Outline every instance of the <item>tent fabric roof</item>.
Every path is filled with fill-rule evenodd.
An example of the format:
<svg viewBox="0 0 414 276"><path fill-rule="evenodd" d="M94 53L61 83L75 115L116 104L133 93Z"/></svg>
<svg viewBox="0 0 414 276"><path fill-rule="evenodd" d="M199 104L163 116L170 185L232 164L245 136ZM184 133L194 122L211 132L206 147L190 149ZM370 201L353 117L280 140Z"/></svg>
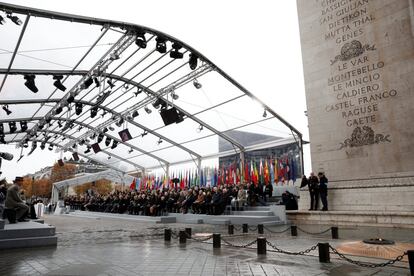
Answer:
<svg viewBox="0 0 414 276"><path fill-rule="evenodd" d="M28 155L39 146L62 151L68 154L75 152L84 157L106 165L117 171L127 172L162 166L167 166L219 155L219 138L222 147L234 149L234 153L242 152L255 141L246 141L240 133L247 132L276 140L292 138L301 142L302 136L300 132L202 54L185 43L165 33L143 26L127 23L48 11L8 4L0 2L0 36L0 103L2 107L0 119L0 139L23 148L23 154ZM157 103L164 109L172 109L173 124L165 125ZM129 141L123 140L120 131L127 128L131 136ZM99 142L101 151L95 153L90 147Z"/></svg>

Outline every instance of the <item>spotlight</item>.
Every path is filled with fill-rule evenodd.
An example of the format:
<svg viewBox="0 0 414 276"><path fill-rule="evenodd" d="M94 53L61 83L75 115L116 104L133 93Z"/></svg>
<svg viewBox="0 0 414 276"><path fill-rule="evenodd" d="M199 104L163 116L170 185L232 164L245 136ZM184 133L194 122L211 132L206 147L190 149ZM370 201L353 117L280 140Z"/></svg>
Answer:
<svg viewBox="0 0 414 276"><path fill-rule="evenodd" d="M56 111L56 114L60 114L63 110L62 106L58 106L60 107L57 107L55 111Z"/></svg>
<svg viewBox="0 0 414 276"><path fill-rule="evenodd" d="M118 141L114 140L112 144L111 149L115 149L117 147L118 143Z"/></svg>
<svg viewBox="0 0 414 276"><path fill-rule="evenodd" d="M163 109L167 108L167 104L163 99L159 98L152 104L154 108L158 109L161 105L162 110Z"/></svg>
<svg viewBox="0 0 414 276"><path fill-rule="evenodd" d="M80 126L78 127L78 131L80 131L84 128L81 126Z"/></svg>
<svg viewBox="0 0 414 276"><path fill-rule="evenodd" d="M93 133L90 137L90 139L94 140L96 137L97 136L96 133Z"/></svg>
<svg viewBox="0 0 414 276"><path fill-rule="evenodd" d="M20 122L21 130L21 131L25 132L28 128L27 123L26 121L22 121Z"/></svg>
<svg viewBox="0 0 414 276"><path fill-rule="evenodd" d="M182 47L181 45L175 42L175 44L174 42L172 46L173 50L170 53L170 57L176 59L182 59L183 57L183 53L179 52L179 51Z"/></svg>
<svg viewBox="0 0 414 276"><path fill-rule="evenodd" d="M9 115L13 112L9 110L8 105L3 105L2 109L5 111L7 115Z"/></svg>
<svg viewBox="0 0 414 276"><path fill-rule="evenodd" d="M108 146L109 146L111 142L111 138L109 137L107 137L105 141L105 145Z"/></svg>
<svg viewBox="0 0 414 276"><path fill-rule="evenodd" d="M133 150L131 147L130 150L128 152L130 155L133 151Z"/></svg>
<svg viewBox="0 0 414 276"><path fill-rule="evenodd" d="M17 25L21 25L23 23L20 19L19 17L15 16L14 16L11 14L7 14L7 18L8 18L14 23Z"/></svg>
<svg viewBox="0 0 414 276"><path fill-rule="evenodd" d="M75 104L75 113L76 115L80 115L81 114L83 110L83 106L82 103L78 102Z"/></svg>
<svg viewBox="0 0 414 276"><path fill-rule="evenodd" d="M149 133L146 131L144 131L141 135L141 137L143 137Z"/></svg>
<svg viewBox="0 0 414 276"><path fill-rule="evenodd" d="M171 95L171 96L173 100L177 100L179 97L176 93L172 92Z"/></svg>
<svg viewBox="0 0 414 276"><path fill-rule="evenodd" d="M134 118L138 116L139 116L139 114L137 110L135 110L132 114L133 119Z"/></svg>
<svg viewBox="0 0 414 276"><path fill-rule="evenodd" d="M91 151L91 147L89 146L88 145L86 151L84 151L85 154L89 153Z"/></svg>
<svg viewBox="0 0 414 276"><path fill-rule="evenodd" d="M53 83L56 88L62 91L65 91L66 89L66 87L62 84L61 79L62 81L63 77L62 75L55 75L57 76L53 76L54 81L55 79L54 83Z"/></svg>
<svg viewBox="0 0 414 276"><path fill-rule="evenodd" d="M108 132L108 128L106 126L103 130L103 134L104 133Z"/></svg>
<svg viewBox="0 0 414 276"><path fill-rule="evenodd" d="M145 107L144 109L148 115L149 114L153 111L147 107Z"/></svg>
<svg viewBox="0 0 414 276"><path fill-rule="evenodd" d="M94 77L93 79L96 86L96 87L100 87L100 82L97 77Z"/></svg>
<svg viewBox="0 0 414 276"><path fill-rule="evenodd" d="M35 84L35 75L24 75L24 79L26 80L24 84L25 84L26 87L33 92L36 93L38 92L38 89Z"/></svg>
<svg viewBox="0 0 414 276"><path fill-rule="evenodd" d="M158 141L157 141L158 146L159 145L164 141L160 138Z"/></svg>
<svg viewBox="0 0 414 276"><path fill-rule="evenodd" d="M40 149L43 150L45 149L45 142L42 142L40 146Z"/></svg>
<svg viewBox="0 0 414 276"><path fill-rule="evenodd" d="M108 160L111 159L111 156L108 156L107 158Z"/></svg>
<svg viewBox="0 0 414 276"><path fill-rule="evenodd" d="M4 128L3 123L0 123L0 134L4 134Z"/></svg>
<svg viewBox="0 0 414 276"><path fill-rule="evenodd" d="M156 40L156 50L160 53L166 53L167 48L166 45L166 39L165 39L161 37L157 37Z"/></svg>
<svg viewBox="0 0 414 276"><path fill-rule="evenodd" d="M197 132L201 132L203 129L203 125L200 124L198 128L197 127Z"/></svg>
<svg viewBox="0 0 414 276"><path fill-rule="evenodd" d="M265 108L262 116L265 118L267 117L267 113Z"/></svg>
<svg viewBox="0 0 414 276"><path fill-rule="evenodd" d="M124 122L124 121L123 117L119 117L121 118L115 123L116 126L121 127Z"/></svg>
<svg viewBox="0 0 414 276"><path fill-rule="evenodd" d="M110 126L109 125L109 130L112 131L116 130L113 128L115 127Z"/></svg>
<svg viewBox="0 0 414 276"><path fill-rule="evenodd" d="M192 53L188 56L190 56L189 59L189 65L191 69L191 70L195 70L197 66L198 58L198 56L196 54Z"/></svg>
<svg viewBox="0 0 414 276"><path fill-rule="evenodd" d="M73 94L71 93L66 100L68 104L70 104L74 102L75 98Z"/></svg>
<svg viewBox="0 0 414 276"><path fill-rule="evenodd" d="M51 143L48 148L49 151L52 151L53 149L53 145Z"/></svg>
<svg viewBox="0 0 414 276"><path fill-rule="evenodd" d="M195 79L193 80L193 84L196 89L198 89L202 88L202 84L197 81L199 80Z"/></svg>
<svg viewBox="0 0 414 276"><path fill-rule="evenodd" d="M93 118L97 115L98 109L99 108L95 107L90 110L91 112L90 113L90 117Z"/></svg>
<svg viewBox="0 0 414 276"><path fill-rule="evenodd" d="M115 85L111 82L113 81L109 79L108 78L107 83L110 87L112 89L113 89Z"/></svg>
<svg viewBox="0 0 414 276"><path fill-rule="evenodd" d="M93 80L90 76L89 78L85 80L82 86L84 89L88 89L93 83Z"/></svg>
<svg viewBox="0 0 414 276"><path fill-rule="evenodd" d="M133 92L136 98L141 92L142 94L143 90L143 89L139 87L138 87L136 92Z"/></svg>
<svg viewBox="0 0 414 276"><path fill-rule="evenodd" d="M102 134L101 132L98 136L97 141L97 143L99 143L103 140L104 136L103 132Z"/></svg>
<svg viewBox="0 0 414 276"><path fill-rule="evenodd" d="M9 125L10 133L14 133L17 129L16 124L16 122L9 122Z"/></svg>
<svg viewBox="0 0 414 276"><path fill-rule="evenodd" d="M44 127L44 122L40 122L38 126L38 128L42 130Z"/></svg>
<svg viewBox="0 0 414 276"><path fill-rule="evenodd" d="M105 110L103 110L101 115L102 119L107 113Z"/></svg>
<svg viewBox="0 0 414 276"><path fill-rule="evenodd" d="M58 121L58 127L61 128L63 126L61 122L62 121Z"/></svg>
<svg viewBox="0 0 414 276"><path fill-rule="evenodd" d="M5 137L4 135L0 135L0 143L2 144L6 144Z"/></svg>
<svg viewBox="0 0 414 276"><path fill-rule="evenodd" d="M140 47L141 48L145 49L147 45L146 39L145 36L145 32L141 30L138 30L136 33L136 42L135 40L136 45Z"/></svg>
<svg viewBox="0 0 414 276"><path fill-rule="evenodd" d="M5 22L4 18L0 15L0 25L3 25Z"/></svg>

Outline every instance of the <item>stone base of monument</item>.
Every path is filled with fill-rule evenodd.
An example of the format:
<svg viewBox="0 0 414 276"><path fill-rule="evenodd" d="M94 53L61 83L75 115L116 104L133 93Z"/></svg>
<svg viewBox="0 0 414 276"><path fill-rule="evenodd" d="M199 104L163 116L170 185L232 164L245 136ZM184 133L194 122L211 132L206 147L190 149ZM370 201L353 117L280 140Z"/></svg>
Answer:
<svg viewBox="0 0 414 276"><path fill-rule="evenodd" d="M5 223L4 229L0 230L0 249L23 248L27 248L49 246L57 246L57 237L55 234L55 227L49 225L34 221L30 221L28 222L20 222L13 224Z"/></svg>

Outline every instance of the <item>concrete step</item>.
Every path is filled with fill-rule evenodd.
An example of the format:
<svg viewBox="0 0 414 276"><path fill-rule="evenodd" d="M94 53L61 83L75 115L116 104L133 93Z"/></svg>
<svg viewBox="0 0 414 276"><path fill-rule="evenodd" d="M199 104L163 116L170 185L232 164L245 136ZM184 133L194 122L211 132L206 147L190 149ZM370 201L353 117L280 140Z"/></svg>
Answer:
<svg viewBox="0 0 414 276"><path fill-rule="evenodd" d="M54 236L56 231L55 227L46 224L42 224L30 221L31 222L19 222L15 224L6 224L4 229L0 231L0 240L9 239L29 238L41 237Z"/></svg>
<svg viewBox="0 0 414 276"><path fill-rule="evenodd" d="M33 237L23 238L5 239L1 239L0 242L0 249L24 248L40 247L49 246L56 246L57 244L57 237L55 236L48 236L44 237Z"/></svg>
<svg viewBox="0 0 414 276"><path fill-rule="evenodd" d="M273 212L269 211L233 211L232 214L233 215L254 216L273 216L274 214Z"/></svg>

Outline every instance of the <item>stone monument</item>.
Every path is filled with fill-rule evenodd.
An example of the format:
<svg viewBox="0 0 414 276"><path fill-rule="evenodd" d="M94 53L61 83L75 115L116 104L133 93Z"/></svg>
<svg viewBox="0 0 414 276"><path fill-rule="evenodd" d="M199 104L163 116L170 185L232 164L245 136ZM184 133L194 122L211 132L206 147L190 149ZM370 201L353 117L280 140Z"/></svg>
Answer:
<svg viewBox="0 0 414 276"><path fill-rule="evenodd" d="M392 212L414 212L414 0L297 0L303 60L310 135L312 167L315 172L324 171L329 180L329 210ZM301 194L300 210L308 209L309 194L304 190Z"/></svg>

